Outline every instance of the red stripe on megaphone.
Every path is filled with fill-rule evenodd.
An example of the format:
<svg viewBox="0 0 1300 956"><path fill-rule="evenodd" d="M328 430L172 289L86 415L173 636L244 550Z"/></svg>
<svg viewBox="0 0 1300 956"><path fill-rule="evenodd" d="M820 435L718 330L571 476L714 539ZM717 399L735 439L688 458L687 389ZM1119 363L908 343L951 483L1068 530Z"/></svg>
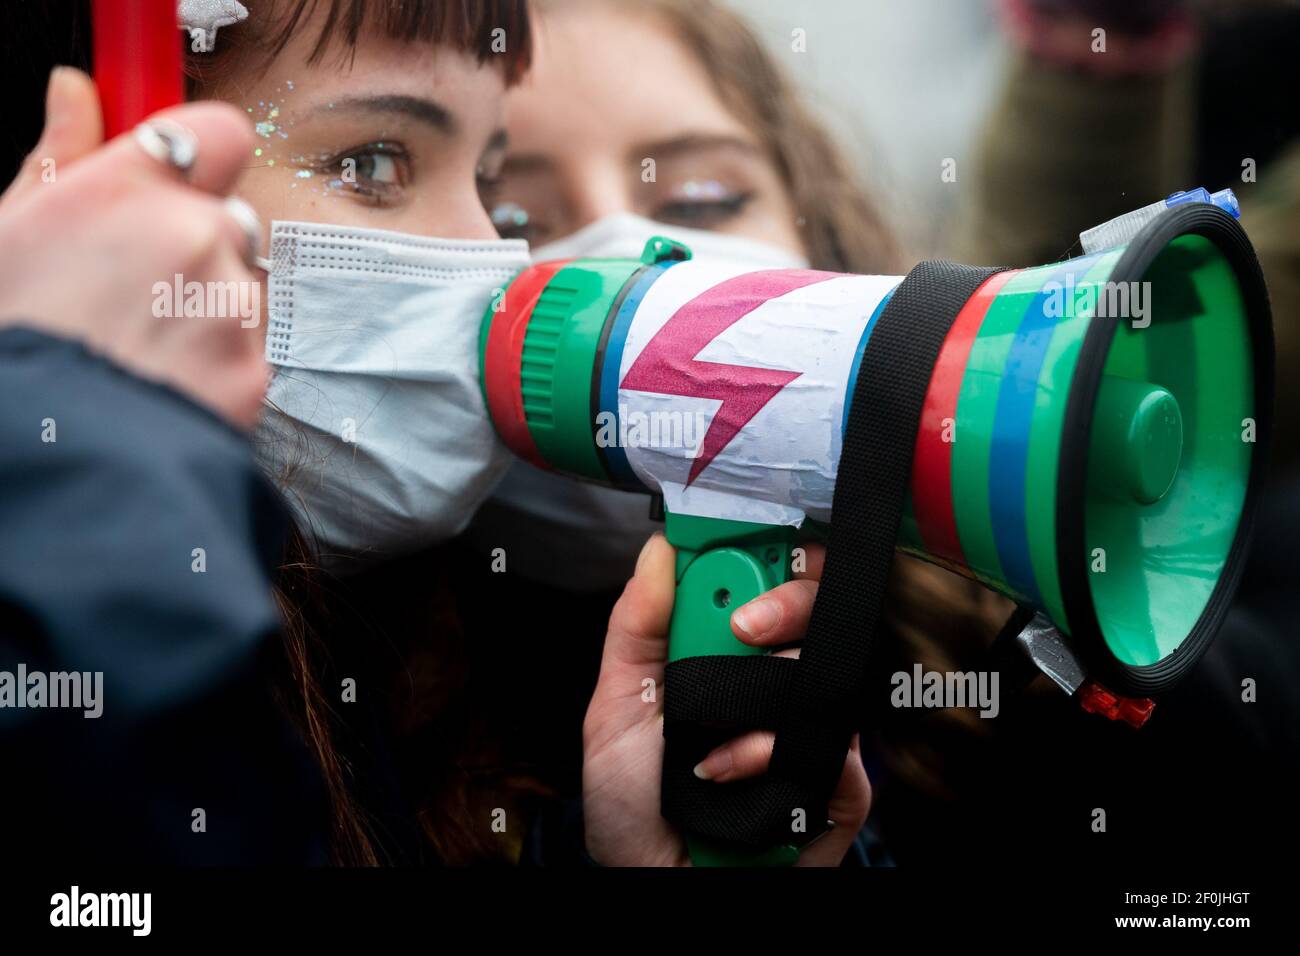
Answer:
<svg viewBox="0 0 1300 956"><path fill-rule="evenodd" d="M484 354L484 392L491 418L502 440L514 453L541 468L551 469L538 450L528 426L523 405L521 369L524 340L534 307L551 279L572 260L550 261L530 266L518 274L506 288L504 308L491 322Z"/></svg>
<svg viewBox="0 0 1300 956"><path fill-rule="evenodd" d="M911 487L914 514L925 551L966 569L967 564L958 533L952 497L952 442L958 438L955 431L957 407L963 375L972 346L988 309L1004 285L1018 270L995 273L982 284L960 310L944 341L927 390L915 447Z"/></svg>

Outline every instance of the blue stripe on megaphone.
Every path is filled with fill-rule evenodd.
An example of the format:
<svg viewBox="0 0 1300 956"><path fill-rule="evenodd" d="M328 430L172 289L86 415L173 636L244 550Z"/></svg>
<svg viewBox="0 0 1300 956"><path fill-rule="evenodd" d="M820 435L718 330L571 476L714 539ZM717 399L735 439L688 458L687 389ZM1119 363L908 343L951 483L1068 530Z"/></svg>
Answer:
<svg viewBox="0 0 1300 956"><path fill-rule="evenodd" d="M865 326L857 346L847 385L841 423L841 439L847 427L847 422L860 366L866 346L876 322L882 313L898 287L897 284L893 289L889 290L879 302L869 318Z"/></svg>
<svg viewBox="0 0 1300 956"><path fill-rule="evenodd" d="M615 421L619 421L619 405L618 401L621 365L627 334L637 309L651 286L669 267L677 264L676 259L641 269L618 310L606 344L600 382L600 411L612 414ZM641 482L630 465L624 448L616 442L614 446L602 449L610 476L615 482L624 486L639 486ZM616 434L621 434L622 422Z"/></svg>
<svg viewBox="0 0 1300 956"><path fill-rule="evenodd" d="M989 506L999 559L1007 582L1013 591L1035 606L1043 606L1042 594L1032 566L1026 514L1026 487L1030 432L1042 366L1060 316L1049 315L1047 305L1055 295L1058 303L1072 304L1071 291L1099 257L1094 255L1071 260L1049 273L1028 306L1017 329L1004 368L991 440L989 468Z"/></svg>

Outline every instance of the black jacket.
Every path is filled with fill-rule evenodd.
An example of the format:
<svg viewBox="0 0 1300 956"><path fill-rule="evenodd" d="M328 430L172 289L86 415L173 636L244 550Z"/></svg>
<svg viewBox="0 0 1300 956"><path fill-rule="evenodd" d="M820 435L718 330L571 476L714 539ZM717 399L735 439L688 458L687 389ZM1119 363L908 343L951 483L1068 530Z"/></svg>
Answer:
<svg viewBox="0 0 1300 956"><path fill-rule="evenodd" d="M265 659L277 651L278 616L272 601L268 570L278 556L287 521L275 494L255 469L247 438L174 390L131 376L77 344L13 326L0 330L0 674L69 672L102 673L102 716L87 719L83 710L0 706L0 750L6 765L0 801L8 858L157 863L325 863L325 796L313 762L271 698Z"/></svg>

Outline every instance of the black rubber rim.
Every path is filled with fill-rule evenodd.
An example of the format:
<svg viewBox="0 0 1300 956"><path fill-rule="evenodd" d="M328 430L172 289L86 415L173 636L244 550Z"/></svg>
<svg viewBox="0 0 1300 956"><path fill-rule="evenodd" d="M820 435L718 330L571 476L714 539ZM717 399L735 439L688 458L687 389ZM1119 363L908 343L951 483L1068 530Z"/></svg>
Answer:
<svg viewBox="0 0 1300 956"><path fill-rule="evenodd" d="M615 320L631 290L650 266L642 265L631 274L617 293L606 316L595 354L590 395L593 446L605 474L604 483L619 490L645 493L650 491L641 484L629 485L615 480L605 451L597 440L599 433L597 418L602 409L600 400L601 378L610 337Z"/></svg>
<svg viewBox="0 0 1300 956"><path fill-rule="evenodd" d="M1093 318L1085 335L1072 383L1061 436L1057 496L1057 556L1064 607L1071 630L1071 644L1092 675L1114 691L1133 696L1151 696L1171 688L1197 662L1219 630L1241 579L1265 476L1271 439L1274 380L1274 349L1271 314L1266 286L1253 246L1235 218L1211 204L1199 203L1172 207L1142 229L1121 256L1109 278L1113 282L1140 281L1160 253L1179 235L1197 234L1215 243L1237 276L1243 298L1254 361L1256 440L1240 521L1222 573L1196 625L1175 651L1152 666L1131 666L1119 661L1107 647L1091 597L1083 502L1086 489L1090 428L1104 364L1117 328L1115 317Z"/></svg>

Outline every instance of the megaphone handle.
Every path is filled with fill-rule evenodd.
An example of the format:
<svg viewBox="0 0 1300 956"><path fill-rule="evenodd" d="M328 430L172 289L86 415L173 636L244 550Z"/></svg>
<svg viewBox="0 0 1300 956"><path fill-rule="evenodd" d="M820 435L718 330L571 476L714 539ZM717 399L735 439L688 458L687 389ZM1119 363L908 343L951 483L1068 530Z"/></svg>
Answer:
<svg viewBox="0 0 1300 956"><path fill-rule="evenodd" d="M731 630L730 619L733 610L790 579L794 528L672 514L665 513L665 536L677 549L677 584L669 634L669 662L696 656L723 655L759 655L767 652L740 642ZM759 850L687 834L688 849L694 866L773 866L794 864L800 851L792 845Z"/></svg>

